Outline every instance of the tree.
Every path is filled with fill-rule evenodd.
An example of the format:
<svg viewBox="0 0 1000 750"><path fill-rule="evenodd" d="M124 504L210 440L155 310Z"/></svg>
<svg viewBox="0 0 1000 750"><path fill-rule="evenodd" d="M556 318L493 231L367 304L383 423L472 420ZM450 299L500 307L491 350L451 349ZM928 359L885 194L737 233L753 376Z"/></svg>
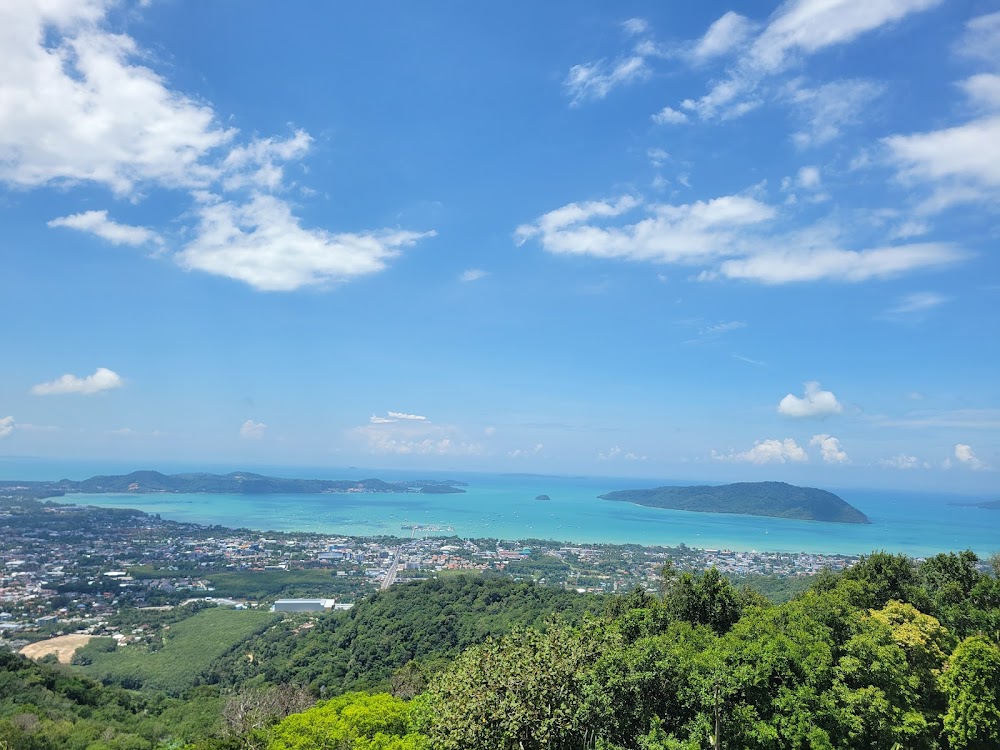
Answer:
<svg viewBox="0 0 1000 750"><path fill-rule="evenodd" d="M962 641L953 653L941 678L941 685L947 697L948 705L944 718L944 735L953 750L988 750L1000 747L1000 648L984 636L973 636Z"/></svg>
<svg viewBox="0 0 1000 750"><path fill-rule="evenodd" d="M272 729L268 750L427 750L426 738L415 730L410 704L386 694L349 693L321 703L301 713L289 715Z"/></svg>

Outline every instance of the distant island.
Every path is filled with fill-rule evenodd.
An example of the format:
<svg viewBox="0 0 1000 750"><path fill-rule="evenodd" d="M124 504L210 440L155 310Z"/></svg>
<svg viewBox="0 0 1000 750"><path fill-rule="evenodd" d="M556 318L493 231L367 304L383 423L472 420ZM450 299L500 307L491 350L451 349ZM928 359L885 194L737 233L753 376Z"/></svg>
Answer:
<svg viewBox="0 0 1000 750"><path fill-rule="evenodd" d="M973 507L994 510L1000 510L1000 500L993 501L989 501L972 503L949 503L950 505L962 507Z"/></svg>
<svg viewBox="0 0 1000 750"><path fill-rule="evenodd" d="M121 475L96 476L80 481L64 479L57 481L0 482L0 494L14 489L40 498L61 496L71 493L129 493L138 494L163 493L296 494L353 493L464 493L465 483L451 480L421 480L386 482L375 478L355 480L294 479L270 477L249 472L234 472L223 475L207 473L183 473L170 475L148 470Z"/></svg>
<svg viewBox="0 0 1000 750"><path fill-rule="evenodd" d="M653 507L686 511L724 513L841 523L870 524L870 520L860 511L836 495L824 490L796 486L781 482L745 482L718 486L665 487L614 491L598 496L602 499L626 502Z"/></svg>
<svg viewBox="0 0 1000 750"><path fill-rule="evenodd" d="M537 496L536 496L535 500L538 501L543 502L547 502L551 500L550 496L546 494L542 494Z"/></svg>

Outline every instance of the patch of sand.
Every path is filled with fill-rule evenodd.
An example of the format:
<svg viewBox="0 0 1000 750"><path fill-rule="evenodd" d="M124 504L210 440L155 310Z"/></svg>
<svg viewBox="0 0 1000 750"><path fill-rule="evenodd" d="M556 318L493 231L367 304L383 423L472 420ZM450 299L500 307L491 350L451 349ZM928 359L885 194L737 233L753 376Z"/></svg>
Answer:
<svg viewBox="0 0 1000 750"><path fill-rule="evenodd" d="M74 653L81 647L87 644L94 636L77 634L59 636L24 646L19 652L25 656L34 660L38 660L49 654L55 654L59 662L65 664L70 663Z"/></svg>

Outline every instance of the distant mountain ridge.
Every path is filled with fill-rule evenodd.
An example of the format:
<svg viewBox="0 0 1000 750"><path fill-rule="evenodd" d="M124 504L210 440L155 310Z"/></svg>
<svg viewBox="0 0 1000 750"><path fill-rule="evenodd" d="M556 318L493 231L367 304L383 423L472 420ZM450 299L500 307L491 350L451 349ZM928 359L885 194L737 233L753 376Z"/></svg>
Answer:
<svg viewBox="0 0 1000 750"><path fill-rule="evenodd" d="M842 523L865 524L872 523L865 514L833 493L816 488L800 487L782 482L769 481L765 482L747 482L713 486L664 487L615 491L600 495L601 499L626 502L652 507L699 512L712 512Z"/></svg>
<svg viewBox="0 0 1000 750"><path fill-rule="evenodd" d="M414 492L437 493L463 493L464 483L450 480L421 480L389 482L374 478L355 480L294 479L270 477L250 472L233 472L223 475L207 473L183 473L170 475L150 470L142 470L123 475L102 475L79 481L65 479L52 482L4 482L0 488L15 486L26 489L40 496L55 496L70 493L209 493L264 494L293 493L312 494L357 492L362 493L399 493Z"/></svg>

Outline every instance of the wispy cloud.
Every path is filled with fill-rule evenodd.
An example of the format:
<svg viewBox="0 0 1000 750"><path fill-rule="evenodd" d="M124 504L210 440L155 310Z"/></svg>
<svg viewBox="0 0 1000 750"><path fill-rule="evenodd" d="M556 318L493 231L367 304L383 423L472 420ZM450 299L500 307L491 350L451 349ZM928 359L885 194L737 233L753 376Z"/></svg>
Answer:
<svg viewBox="0 0 1000 750"><path fill-rule="evenodd" d="M933 292L916 292L907 295L900 299L898 303L893 307L886 311L888 315L901 316L910 316L928 311L943 304L947 301L947 297Z"/></svg>
<svg viewBox="0 0 1000 750"><path fill-rule="evenodd" d="M571 105L576 106L587 101L604 99L615 88L643 80L651 73L644 57L635 54L609 63L603 60L575 65L571 68L563 83L564 88L571 101Z"/></svg>
<svg viewBox="0 0 1000 750"><path fill-rule="evenodd" d="M144 227L122 224L109 219L107 210L93 210L52 219L46 224L50 227L63 227L91 233L116 245L126 245L139 246L152 243L162 244L163 240L154 230Z"/></svg>
<svg viewBox="0 0 1000 750"><path fill-rule="evenodd" d="M469 269L460 274L459 279L461 282L466 283L474 282L484 278L489 275L489 272L481 269Z"/></svg>
<svg viewBox="0 0 1000 750"><path fill-rule="evenodd" d="M16 422L13 416L7 416L0 419L0 439L8 437L13 433L17 426Z"/></svg>

